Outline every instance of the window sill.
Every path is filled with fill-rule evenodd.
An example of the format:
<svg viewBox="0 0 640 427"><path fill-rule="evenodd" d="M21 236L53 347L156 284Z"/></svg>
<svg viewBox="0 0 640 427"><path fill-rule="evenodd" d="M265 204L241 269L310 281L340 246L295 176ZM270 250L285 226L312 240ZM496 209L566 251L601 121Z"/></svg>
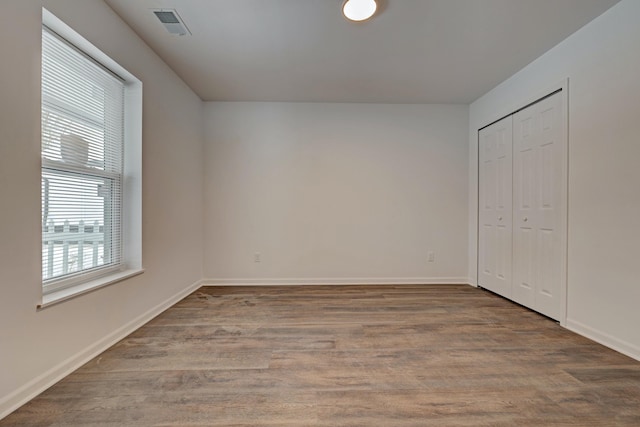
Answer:
<svg viewBox="0 0 640 427"><path fill-rule="evenodd" d="M79 296L127 279L144 273L144 269L130 269L110 274L106 276L100 277L82 284L59 290L58 290L42 296L42 303L37 305L37 311L74 298Z"/></svg>

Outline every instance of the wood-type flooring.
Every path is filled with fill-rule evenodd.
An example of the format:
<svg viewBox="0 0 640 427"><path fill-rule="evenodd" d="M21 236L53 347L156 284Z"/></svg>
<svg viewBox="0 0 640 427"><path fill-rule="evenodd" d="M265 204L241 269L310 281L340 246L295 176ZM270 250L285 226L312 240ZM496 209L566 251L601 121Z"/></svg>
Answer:
<svg viewBox="0 0 640 427"><path fill-rule="evenodd" d="M566 330L551 320L483 290L464 285L410 286L208 287L201 288L4 419L1 426L466 426L640 426L640 363Z"/></svg>

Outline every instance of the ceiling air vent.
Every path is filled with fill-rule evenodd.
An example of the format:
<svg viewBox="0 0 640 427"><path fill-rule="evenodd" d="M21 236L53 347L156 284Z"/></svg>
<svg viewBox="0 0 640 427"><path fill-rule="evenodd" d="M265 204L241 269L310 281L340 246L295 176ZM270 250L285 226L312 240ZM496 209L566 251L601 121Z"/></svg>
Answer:
<svg viewBox="0 0 640 427"><path fill-rule="evenodd" d="M191 35L191 33L186 26L178 14L176 10L172 9L157 9L152 11L153 12L169 33L178 35L182 36L187 35Z"/></svg>

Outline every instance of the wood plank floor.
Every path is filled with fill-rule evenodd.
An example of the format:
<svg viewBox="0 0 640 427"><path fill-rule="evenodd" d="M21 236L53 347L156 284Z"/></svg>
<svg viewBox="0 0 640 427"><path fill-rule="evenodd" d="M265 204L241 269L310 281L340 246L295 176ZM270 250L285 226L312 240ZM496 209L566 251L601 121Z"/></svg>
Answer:
<svg viewBox="0 0 640 427"><path fill-rule="evenodd" d="M464 285L430 286L265 287L201 288L3 420L2 426L443 426L640 426L640 363L561 328L558 324L490 293Z"/></svg>

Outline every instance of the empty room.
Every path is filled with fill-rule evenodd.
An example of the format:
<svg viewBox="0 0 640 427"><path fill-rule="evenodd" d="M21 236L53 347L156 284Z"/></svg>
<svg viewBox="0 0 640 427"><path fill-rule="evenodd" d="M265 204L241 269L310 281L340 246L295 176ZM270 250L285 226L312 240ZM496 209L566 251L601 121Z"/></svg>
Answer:
<svg viewBox="0 0 640 427"><path fill-rule="evenodd" d="M640 223L640 133L640 0L1 0L0 35L0 426L640 426Z"/></svg>

